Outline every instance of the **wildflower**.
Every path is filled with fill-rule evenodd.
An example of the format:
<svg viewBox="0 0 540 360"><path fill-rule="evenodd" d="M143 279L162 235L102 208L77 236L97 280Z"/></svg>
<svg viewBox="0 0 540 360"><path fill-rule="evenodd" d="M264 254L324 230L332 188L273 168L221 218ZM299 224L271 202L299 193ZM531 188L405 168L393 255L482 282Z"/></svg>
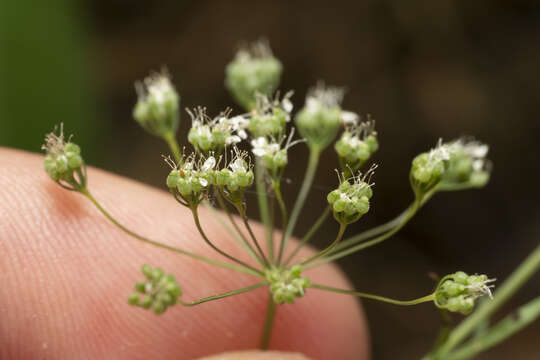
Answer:
<svg viewBox="0 0 540 360"><path fill-rule="evenodd" d="M274 300L277 304L290 303L294 303L295 298L304 296L305 292L305 289L311 285L310 279L306 278L300 277L302 270L301 265L295 265L288 269L276 268L275 267L271 268L266 271L266 279L270 284L269 288Z"/></svg>
<svg viewBox="0 0 540 360"><path fill-rule="evenodd" d="M69 137L66 143L63 132L63 125L60 125L60 131L58 135L54 134L56 130L46 135L45 140L45 144L41 147L46 153L44 164L45 170L52 179L63 186L75 190L81 190L86 184L86 174L85 165L81 153L80 147L71 141ZM62 184L66 182L69 186Z"/></svg>
<svg viewBox="0 0 540 360"><path fill-rule="evenodd" d="M233 157L228 166L220 171L220 176L226 181L221 181L231 193L244 190L253 184L254 176L251 162L250 164L248 153L244 151L240 151L235 147L233 150Z"/></svg>
<svg viewBox="0 0 540 360"><path fill-rule="evenodd" d="M365 174L359 174L349 179L345 179L340 175L340 183L339 187L328 194L327 199L333 211L335 219L342 224L349 224L358 220L363 215L369 211L370 205L369 201L373 194L371 187L373 186L369 181L374 172L376 166L372 166Z"/></svg>
<svg viewBox="0 0 540 360"><path fill-rule="evenodd" d="M198 107L192 111L186 110L192 119L192 126L188 135L188 141L194 146L197 151L204 153L208 153L211 151L220 152L227 146L236 144L246 138L247 134L244 130L248 123L243 117L239 116L229 118L230 110L226 110L213 119L206 115L206 108Z"/></svg>
<svg viewBox="0 0 540 360"><path fill-rule="evenodd" d="M264 41L258 41L246 47L241 48L237 53L234 60L226 66L226 77L225 84L237 102L247 110L253 110L256 106L256 99L255 94L258 93L265 95L270 95L275 91L279 83L282 70L282 66L279 60L274 57L268 43Z"/></svg>
<svg viewBox="0 0 540 360"><path fill-rule="evenodd" d="M463 314L467 314L471 312L475 304L476 299L486 295L492 298L491 288L495 285L488 285L496 280L490 279L485 275L468 275L464 272L460 271L453 274L445 276L440 282L435 292L435 297L434 301L437 307L446 309L453 312L459 312Z"/></svg>
<svg viewBox="0 0 540 360"><path fill-rule="evenodd" d="M175 305L181 293L181 289L177 283L173 275L165 275L162 269L158 268L153 269L148 265L144 264L141 269L141 270L146 279L145 281L136 282L135 288L136 292L131 294L128 298L128 303L131 305L141 307L145 309L152 308L155 314L161 314L165 312L168 307Z"/></svg>
<svg viewBox="0 0 540 360"><path fill-rule="evenodd" d="M290 114L293 108L293 103L289 100L293 93L292 90L284 95L284 96L280 102L278 93L273 100L264 94L256 94L257 103L256 108L252 111L248 129L253 137L276 136L285 132L286 123L290 121Z"/></svg>
<svg viewBox="0 0 540 360"><path fill-rule="evenodd" d="M136 121L146 130L154 135L164 137L168 136L177 132L179 121L179 107L180 97L173 86L167 73L163 71L162 73L154 73L147 77L141 82L136 83L136 89L138 96L138 101L134 109L133 115Z"/></svg>
<svg viewBox="0 0 540 360"><path fill-rule="evenodd" d="M448 166L451 154L454 150L446 144L443 144L440 139L436 147L428 152L420 154L414 159L412 163L410 179L411 179L411 184L415 192L419 195L421 195L439 183L443 176Z"/></svg>
<svg viewBox="0 0 540 360"><path fill-rule="evenodd" d="M449 166L442 180L442 187L449 187L453 185L462 185L466 184L472 187L482 187L489 181L491 164L486 158L489 149L488 145L482 143L473 139L461 138L448 144L451 153Z"/></svg>
<svg viewBox="0 0 540 360"><path fill-rule="evenodd" d="M355 124L346 126L346 129L339 140L335 143L335 149L343 165L349 167L353 172L360 168L371 156L378 148L377 134L374 129L374 121L369 121L359 124Z"/></svg>
<svg viewBox="0 0 540 360"><path fill-rule="evenodd" d="M217 162L214 156L211 155L205 159L201 157L196 161L196 154L193 154L183 161L180 167L169 158L164 159L170 165L172 169L168 176L166 181L167 185L175 197L183 204L187 206L191 204L196 204L200 203L208 191L210 185L214 183L216 177L214 168Z"/></svg>
<svg viewBox="0 0 540 360"><path fill-rule="evenodd" d="M288 164L288 149L297 144L305 140L298 140L292 141L294 134L294 127L288 137L283 136L279 142L273 138L269 139L266 137L259 137L251 141L252 151L254 155L261 159L262 165L268 170L270 174L276 175Z"/></svg>
<svg viewBox="0 0 540 360"><path fill-rule="evenodd" d="M344 90L340 88L326 87L321 82L314 88L310 89L307 95L305 105L296 116L296 124L302 137L304 137L310 146L314 146L321 150L327 147L336 137L342 118L343 112L341 108L341 104L344 94ZM351 123L351 113L345 113L345 118Z"/></svg>

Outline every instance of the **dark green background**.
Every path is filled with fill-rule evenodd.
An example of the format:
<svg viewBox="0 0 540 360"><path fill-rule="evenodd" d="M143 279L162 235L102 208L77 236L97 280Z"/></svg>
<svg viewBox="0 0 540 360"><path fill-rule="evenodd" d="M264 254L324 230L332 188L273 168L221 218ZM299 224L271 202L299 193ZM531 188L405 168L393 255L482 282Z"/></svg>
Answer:
<svg viewBox="0 0 540 360"><path fill-rule="evenodd" d="M399 298L419 297L434 285L427 273L443 274L457 270L483 272L502 280L537 243L540 235L540 211L538 191L540 172L538 157L540 86L540 7L536 1L257 1L137 1L1 0L0 5L0 145L38 151L45 133L61 121L82 147L88 163L163 188L167 169L159 155L168 151L160 141L145 134L130 117L136 100L133 82L166 64L182 96L182 106L206 105L213 114L233 104L223 85L224 68L239 43L266 36L285 68L281 89L295 89L294 103L300 108L307 88L320 79L348 88L344 108L375 117L381 146L374 160L379 164L372 210L350 232L383 222L400 212L411 199L407 178L412 157L434 145L439 137L448 140L468 133L492 145L490 156L494 163L493 179L485 190L439 195L394 240L341 262L358 289ZM406 309L365 301L376 359L417 359L431 343L438 325L438 314L429 304ZM484 359L536 359L540 352L537 337L540 327L537 323L512 340L479 358ZM336 184L334 154L329 151L324 157L307 209L319 209L324 205L326 193ZM298 146L287 175L291 180L285 191L290 203L295 196L305 163L306 150ZM537 275L510 305L515 307L540 293L539 279ZM338 226L329 221L316 241L321 246L330 240ZM297 231L301 236L318 214L306 212ZM184 115L180 133L183 139L190 123Z"/></svg>

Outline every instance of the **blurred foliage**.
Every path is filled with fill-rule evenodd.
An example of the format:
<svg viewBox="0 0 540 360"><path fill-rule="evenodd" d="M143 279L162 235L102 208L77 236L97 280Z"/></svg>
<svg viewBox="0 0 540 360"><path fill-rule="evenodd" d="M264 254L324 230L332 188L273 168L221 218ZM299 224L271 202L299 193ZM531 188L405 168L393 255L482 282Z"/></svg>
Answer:
<svg viewBox="0 0 540 360"><path fill-rule="evenodd" d="M38 152L45 135L61 122L65 123L66 132L76 134L75 140L85 149L85 156L91 161L99 156L99 146L94 141L99 127L95 120L96 114L89 78L88 38L82 19L78 2L69 0L34 1L30 0L2 0L0 7L0 145L14 147Z"/></svg>

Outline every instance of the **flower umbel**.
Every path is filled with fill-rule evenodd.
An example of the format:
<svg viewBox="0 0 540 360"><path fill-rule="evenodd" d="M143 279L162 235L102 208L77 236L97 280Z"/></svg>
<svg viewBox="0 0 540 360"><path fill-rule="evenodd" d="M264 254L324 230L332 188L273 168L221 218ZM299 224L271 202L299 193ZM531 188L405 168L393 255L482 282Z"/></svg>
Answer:
<svg viewBox="0 0 540 360"><path fill-rule="evenodd" d="M128 298L128 304L147 309L152 309L155 314L161 314L165 312L167 308L175 305L181 293L181 289L177 283L173 275L165 275L162 269L158 268L153 268L146 264L141 267L142 274L146 277L145 281L136 282L135 288L136 292L131 294Z"/></svg>
<svg viewBox="0 0 540 360"><path fill-rule="evenodd" d="M463 187L472 187L476 188L485 186L489 180L491 168L491 162L486 158L489 150L489 146L470 138L462 138L446 144L450 151L450 160L448 168L443 177L440 188L444 189L451 189L456 186Z"/></svg>
<svg viewBox="0 0 540 360"><path fill-rule="evenodd" d="M372 188L373 184L369 182L376 168L374 164L365 174L359 174L346 180L342 174L340 177L340 183L339 187L328 194L327 199L333 211L334 216L337 221L343 224L349 224L358 220L363 215L369 211L370 205L369 201L373 194Z"/></svg>
<svg viewBox="0 0 540 360"><path fill-rule="evenodd" d="M256 106L256 93L258 93L269 96L276 90L279 83L282 70L282 66L279 60L274 57L268 44L264 39L247 46L242 47L237 53L234 60L228 64L225 71L226 75L225 84L234 97L236 101L248 111L253 110Z"/></svg>
<svg viewBox="0 0 540 360"><path fill-rule="evenodd" d="M241 116L229 117L231 110L226 110L214 118L209 117L206 113L206 108L202 107L196 107L193 111L187 110L192 119L192 126L188 134L188 140L194 147L198 151L205 154L212 152L220 153L224 150L226 146L237 144L243 139L248 137L244 129L248 122Z"/></svg>
<svg viewBox="0 0 540 360"><path fill-rule="evenodd" d="M306 97L305 105L296 116L296 124L301 136L305 138L309 146L314 146L322 150L328 146L336 137L340 125L343 120L344 115L350 124L356 122L356 118L351 112L343 112L341 108L341 104L344 94L343 88L327 87L321 82L315 87L310 89Z"/></svg>
<svg viewBox="0 0 540 360"><path fill-rule="evenodd" d="M79 146L71 142L70 137L66 143L63 132L63 124L60 124L59 135L56 134L56 130L46 135L45 140L45 144L41 147L46 153L44 161L44 166L46 171L52 179L64 187L73 190L80 190L86 186L86 170Z"/></svg>
<svg viewBox="0 0 540 360"><path fill-rule="evenodd" d="M488 285L496 280L490 279L485 275L468 275L464 272L460 271L453 274L445 276L439 283L436 291L434 300L437 307L445 309L452 312L459 312L463 314L467 314L471 312L474 307L476 299L483 296L487 296L492 298L491 288L495 285Z"/></svg>
<svg viewBox="0 0 540 360"><path fill-rule="evenodd" d="M154 73L147 77L141 82L136 83L135 87L138 95L138 101L134 109L133 115L135 119L145 130L154 135L162 137L169 136L177 132L179 121L179 106L180 98L170 80L170 77L165 70L160 73Z"/></svg>
<svg viewBox="0 0 540 360"><path fill-rule="evenodd" d="M335 144L335 149L340 159L342 166L342 171L348 170L357 171L378 149L377 134L375 130L375 125L374 121L368 120L369 121L357 124L348 125L340 138Z"/></svg>
<svg viewBox="0 0 540 360"><path fill-rule="evenodd" d="M45 146L45 169L50 177L63 187L84 195L112 224L137 241L229 270L255 277L257 281L246 287L189 301L181 300L181 290L172 275L165 275L161 269L144 265L142 271L146 279L138 283L128 300L130 304L161 314L172 305L193 306L248 292L263 286L269 289L268 307L261 340L261 348L268 348L276 306L297 301L308 288L352 295L402 306L431 302L441 309L466 314L474 308L476 299L485 295L491 297L492 280L484 275L469 275L459 272L444 277L433 292L412 300L397 300L378 295L313 283L302 272L369 248L389 239L404 227L436 192L481 187L488 181L490 164L486 157L489 147L477 141L463 138L449 143L439 142L435 148L414 158L409 175L415 195L410 205L394 219L361 233L344 238L350 224L357 221L370 210L372 204L374 164L364 175L358 171L380 147L373 121L360 122L358 114L342 110L343 89L319 85L308 92L304 106L296 115L294 124L289 124L293 108L290 91L282 97L274 93L281 73L281 63L274 58L267 44L261 42L241 51L226 69L226 84L237 101L249 111L233 117L232 110L225 110L215 117L208 116L204 107L187 110L193 121L187 139L193 147L191 154L180 147L174 134L178 126L179 97L166 73L154 74L137 84L138 100L134 110L135 119L148 131L163 138L169 146L174 157L164 157L171 168L166 180L167 187L178 202L189 209L203 245L212 249L218 258L208 257L139 235L119 222L90 194L80 148L64 137L63 130L47 135ZM328 204L318 218L292 250L286 245L295 234L296 225L310 220L302 211L319 171L318 167L325 155L321 153L336 139L342 125L346 129L334 146L339 159L339 185L327 195ZM285 168L294 160L293 145L306 141L309 153L304 177L299 182L286 181ZM245 252L245 258L220 247L222 241L214 241L215 232L207 231L205 219L210 212ZM325 224L331 213L340 226L333 241L321 250L311 254L301 251L323 225L329 230L337 224ZM251 227L247 210L254 183L260 217L265 226L264 236ZM240 150L241 142L250 134L251 154L257 158L254 167L249 152ZM502 296L509 296L509 292L501 287L497 300L487 304L500 305ZM523 273L531 274L533 266L528 265L513 282L523 281ZM293 207L285 196L296 191ZM296 124L302 139L293 141ZM481 310L467 320L475 321ZM214 210L213 205L220 205L221 213ZM292 187L283 190L285 182ZM470 335L462 332L462 340ZM298 182L298 190L291 188Z"/></svg>
<svg viewBox="0 0 540 360"><path fill-rule="evenodd" d="M279 101L279 93L277 93L273 100L268 96L256 93L257 106L251 113L248 129L253 137L278 136L285 133L286 127L286 123L290 121L291 113L293 106L290 98L294 92L290 91Z"/></svg>

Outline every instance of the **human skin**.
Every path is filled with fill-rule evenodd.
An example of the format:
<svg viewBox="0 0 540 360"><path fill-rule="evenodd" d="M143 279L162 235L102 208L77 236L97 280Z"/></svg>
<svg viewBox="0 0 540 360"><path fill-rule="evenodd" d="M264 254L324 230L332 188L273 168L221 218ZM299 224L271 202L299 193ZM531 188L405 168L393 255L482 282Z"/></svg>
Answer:
<svg viewBox="0 0 540 360"><path fill-rule="evenodd" d="M49 179L43 169L43 156L10 149L0 149L0 359L192 359L226 351L256 349L259 343L268 294L266 287L247 293L192 307L175 306L160 316L125 303L136 281L143 279L139 268L145 263L163 268L166 273L174 274L184 293L183 299L188 301L244 287L258 282L257 278L214 266L137 241L108 222L87 199L77 193L65 190ZM270 348L286 352L298 352L315 359L368 359L369 352L365 319L356 298L348 296L308 288L307 295L293 304L278 307ZM88 167L89 190L118 221L138 233L171 245L206 256L225 261L204 243L196 229L189 210L181 206L167 193L115 175ZM250 260L211 216L201 208L202 224L209 237L219 247L243 259ZM335 266L325 265L305 273L314 282L349 289L347 279ZM247 357L232 355L225 359L299 359L298 355L248 353ZM263 234L261 227L256 226L256 234ZM312 251L308 249L299 256L305 257Z"/></svg>

